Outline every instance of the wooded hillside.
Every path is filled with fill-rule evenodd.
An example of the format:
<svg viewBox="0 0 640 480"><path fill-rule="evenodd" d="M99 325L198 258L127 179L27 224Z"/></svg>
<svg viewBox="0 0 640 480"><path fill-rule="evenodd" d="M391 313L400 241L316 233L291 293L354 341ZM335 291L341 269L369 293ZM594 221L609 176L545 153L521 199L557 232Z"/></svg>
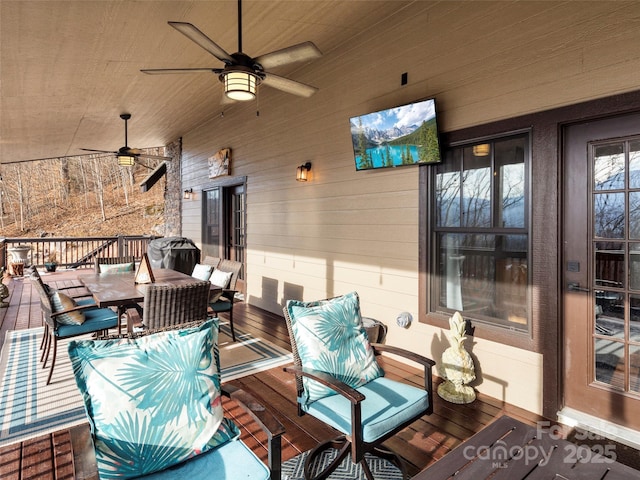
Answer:
<svg viewBox="0 0 640 480"><path fill-rule="evenodd" d="M0 237L73 236L107 236L119 234L136 235L147 234L162 235L164 204L165 177L150 190L142 193L139 184L161 161L141 159L134 167L122 167L118 165L115 156L101 154L9 164L0 164ZM148 154L163 155L163 148L144 150Z"/></svg>

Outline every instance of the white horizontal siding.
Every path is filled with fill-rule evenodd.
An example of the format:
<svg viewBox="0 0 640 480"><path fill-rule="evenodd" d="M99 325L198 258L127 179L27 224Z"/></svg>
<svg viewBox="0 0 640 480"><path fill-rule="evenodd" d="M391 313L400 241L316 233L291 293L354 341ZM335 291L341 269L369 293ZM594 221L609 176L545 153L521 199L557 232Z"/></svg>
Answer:
<svg viewBox="0 0 640 480"><path fill-rule="evenodd" d="M406 331L394 325L397 314L405 310L418 317L418 167L362 172L355 171L349 126L349 117L427 97L436 96L441 130L447 131L637 89L640 85L640 2L416 2L354 37L353 41L296 70L291 77L320 87L319 93L305 100L264 87L259 90L259 102L229 106L223 117L217 117L184 136L183 186L201 190L213 182L207 178L207 158L222 147L232 148L232 175L247 176L247 301L278 313L287 298L319 299L355 290L361 295L363 314L382 320L389 326L389 341L438 358L447 340L441 332L416 322ZM530 392L520 385L521 397L509 389L502 397L536 412L541 410L540 383L542 363L536 354L510 349L510 362L497 361L489 352L496 346L483 340L476 352L487 375L505 382L496 387L489 381L479 387L493 393L496 388L520 384L518 378L535 378ZM184 234L200 242L200 197L183 204ZM311 180L305 184L295 182L296 166L312 161ZM400 75L408 71L409 84L400 86ZM554 158L548 168L557 168Z"/></svg>

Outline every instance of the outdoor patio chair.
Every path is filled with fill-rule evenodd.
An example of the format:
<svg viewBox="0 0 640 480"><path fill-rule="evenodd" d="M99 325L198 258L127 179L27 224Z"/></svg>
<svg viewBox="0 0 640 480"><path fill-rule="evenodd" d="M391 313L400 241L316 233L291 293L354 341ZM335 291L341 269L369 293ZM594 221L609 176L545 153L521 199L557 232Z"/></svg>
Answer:
<svg viewBox="0 0 640 480"><path fill-rule="evenodd" d="M341 436L323 443L313 449L305 461L304 469L305 479L325 479L351 452L351 462L360 464L368 480L374 479L365 458L366 453L387 459L399 468L406 479L406 468L400 456L380 445L424 415L433 413L432 368L436 362L418 354L395 347L369 342L362 321L357 293L353 292L340 297L313 302L287 301L284 314L291 341L294 365L283 369L296 375L298 415L309 414L341 432ZM387 378L374 357L382 352L402 356L424 367L424 388ZM315 471L316 460L329 448L338 449L338 455L327 467L319 472Z"/></svg>
<svg viewBox="0 0 640 480"><path fill-rule="evenodd" d="M73 341L68 348L78 387L82 394L91 427L93 446L100 478L143 478L147 480L204 479L236 480L240 478L281 480L281 437L284 433L284 426L250 394L229 385L221 386L218 340L218 320L210 319L204 322L193 322L161 329L107 337L92 341ZM268 465L262 462L240 438L240 431L233 421L224 417L221 395L235 400L268 436Z"/></svg>
<svg viewBox="0 0 640 480"><path fill-rule="evenodd" d="M28 276L34 281L38 282L41 288L45 290L50 295L56 291L66 291L73 290L77 292L69 296L75 300L79 304L84 305L93 304L94 302L89 291L81 284L53 288L49 285L43 282L39 272L36 267L32 265L27 271ZM43 337L39 349L44 351L39 361L43 361L47 346L50 339L49 332L49 327L48 323L45 323Z"/></svg>
<svg viewBox="0 0 640 480"><path fill-rule="evenodd" d="M118 256L116 257L95 257L95 272L99 274L103 273L108 274L129 273L135 271L135 256ZM142 306L136 303L131 303L133 304L121 306L121 312L125 312L131 308L135 309L140 317L143 315Z"/></svg>
<svg viewBox="0 0 640 480"><path fill-rule="evenodd" d="M214 285L222 287L223 291L219 297L209 303L211 317L217 317L218 313L225 312L229 313L229 323L233 343L236 339L233 322L233 309L235 296L237 292L236 285L242 267L242 263L237 261L222 259L212 273L209 280Z"/></svg>
<svg viewBox="0 0 640 480"><path fill-rule="evenodd" d="M142 322L145 329L154 329L196 321L207 320L209 295L211 285L209 281L194 281L194 283L182 285L162 285L148 284L145 288Z"/></svg>
<svg viewBox="0 0 640 480"><path fill-rule="evenodd" d="M118 257L95 257L95 273L118 273L133 272L135 269L135 256L120 256Z"/></svg>
<svg viewBox="0 0 640 480"><path fill-rule="evenodd" d="M210 265L214 268L216 268L219 264L222 258L210 256L205 256L204 260L202 262L203 264Z"/></svg>
<svg viewBox="0 0 640 480"><path fill-rule="evenodd" d="M50 384L56 361L58 340L90 333L99 333L118 326L119 320L117 314L108 308L98 308L92 301L78 302L61 292L55 291L51 292L46 290L42 281L32 277L31 281L39 295L45 327L45 334L50 337L46 342L41 360L43 359L43 369L46 366L52 343L53 349L51 365L46 384Z"/></svg>

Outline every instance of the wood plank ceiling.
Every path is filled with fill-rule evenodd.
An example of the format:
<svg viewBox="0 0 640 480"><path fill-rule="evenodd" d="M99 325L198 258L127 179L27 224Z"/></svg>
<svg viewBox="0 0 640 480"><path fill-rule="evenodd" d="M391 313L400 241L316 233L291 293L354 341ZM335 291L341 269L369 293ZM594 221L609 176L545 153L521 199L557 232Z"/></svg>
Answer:
<svg viewBox="0 0 640 480"><path fill-rule="evenodd" d="M168 25L167 21L192 22L230 53L237 51L238 41L236 0L138 1L25 1L1 0L0 5L0 163L82 154L79 148L115 150L124 145L124 124L119 115L125 112L133 114L129 124L129 146L139 148L162 146L221 112L222 85L211 73L152 76L141 74L143 68L219 67L223 64ZM310 39L325 55L311 64L299 64L273 69L274 73L314 85L313 72L349 48L350 41L414 2L396 1L244 0L243 5L243 50L253 57ZM276 95L284 102L288 100L287 94L265 87L259 91L259 96Z"/></svg>

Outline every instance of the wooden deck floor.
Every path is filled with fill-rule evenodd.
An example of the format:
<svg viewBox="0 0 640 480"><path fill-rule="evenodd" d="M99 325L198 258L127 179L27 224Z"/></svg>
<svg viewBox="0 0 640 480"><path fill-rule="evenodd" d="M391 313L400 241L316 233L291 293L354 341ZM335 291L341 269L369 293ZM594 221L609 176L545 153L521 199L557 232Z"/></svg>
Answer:
<svg viewBox="0 0 640 480"><path fill-rule="evenodd" d="M498 400L480 395L476 401L468 405L457 405L446 402L434 395L434 413L415 422L398 435L387 442L387 446L400 453L408 463L410 473L414 474L431 464L504 413L533 426L541 417ZM231 382L254 394L275 413L286 429L283 442L283 462L315 446L320 441L334 437L336 432L310 416L297 417L295 386L293 377L279 367ZM39 301L27 278L4 279L10 290L9 307L0 309L0 341L4 341L5 332L9 330L32 328L42 325ZM290 350L288 336L283 317L245 304L236 304L234 312L234 318L236 326ZM259 457L266 461L266 438L257 427L240 414L239 409L233 402L226 402L227 415L233 416L242 429L242 438L256 453ZM392 378L405 378L419 385L423 383L421 372L402 363L394 361L386 361L384 365L386 375ZM67 286L73 283L77 272L61 271L43 277L44 281L53 286Z"/></svg>

